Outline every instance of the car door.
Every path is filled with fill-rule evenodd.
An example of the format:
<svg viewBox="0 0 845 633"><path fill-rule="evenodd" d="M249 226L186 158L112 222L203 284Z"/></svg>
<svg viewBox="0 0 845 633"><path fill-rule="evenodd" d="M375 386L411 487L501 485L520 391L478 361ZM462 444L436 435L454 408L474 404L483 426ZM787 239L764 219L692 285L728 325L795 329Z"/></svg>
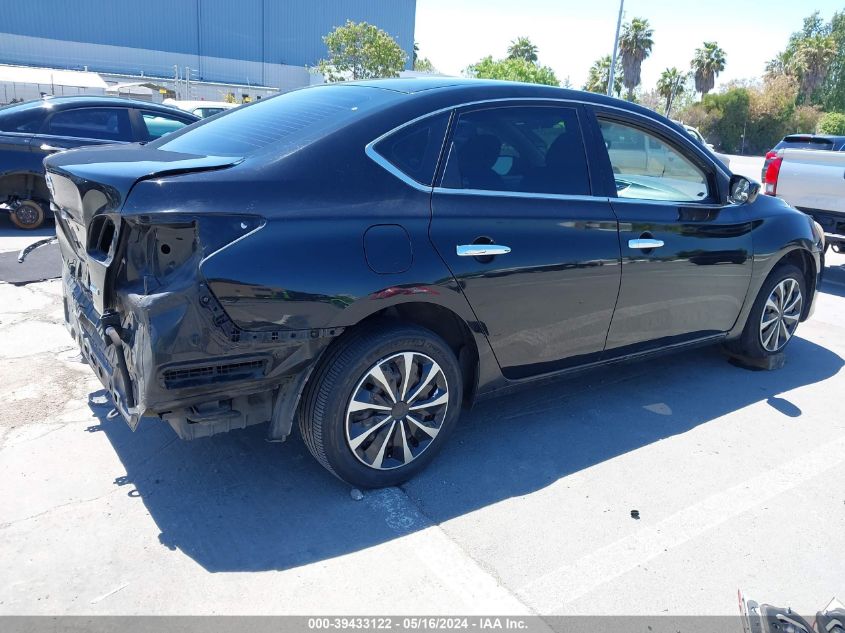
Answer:
<svg viewBox="0 0 845 633"><path fill-rule="evenodd" d="M47 117L40 132L32 141L32 151L41 159L55 152L82 146L115 143L125 143L133 140L133 133L128 108L118 107L81 107L58 110Z"/></svg>
<svg viewBox="0 0 845 633"><path fill-rule="evenodd" d="M590 144L598 142L594 135L585 137L580 122L583 112L579 105L555 103L524 104L506 102L465 108L454 113L438 184L432 194L431 240L465 293L490 342L505 377L517 379L596 360L602 352L619 287L620 257L616 219L607 197L593 197L589 169Z"/></svg>
<svg viewBox="0 0 845 633"><path fill-rule="evenodd" d="M724 184L728 179L704 153L671 128L640 116L610 109L590 108L598 117L590 119L611 149L603 153L605 184L618 220L622 260L621 289L607 340L608 356L718 335L730 329L739 315L750 281L752 262L752 223L745 207L728 203ZM621 136L643 138L639 144L661 160L617 162L613 150L613 140Z"/></svg>
<svg viewBox="0 0 845 633"><path fill-rule="evenodd" d="M42 172L41 161L32 150L33 135L40 129L44 119L44 108L32 104L6 105L0 112L0 177L9 174L36 174ZM4 191L0 196L7 195ZM21 183L25 188L27 183Z"/></svg>

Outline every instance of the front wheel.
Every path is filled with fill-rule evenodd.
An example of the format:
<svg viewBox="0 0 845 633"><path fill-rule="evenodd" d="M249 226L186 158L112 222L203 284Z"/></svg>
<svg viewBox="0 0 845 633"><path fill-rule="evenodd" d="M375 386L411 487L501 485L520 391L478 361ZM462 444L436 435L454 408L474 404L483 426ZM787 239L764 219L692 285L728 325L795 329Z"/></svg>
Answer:
<svg viewBox="0 0 845 633"><path fill-rule="evenodd" d="M750 313L741 337L732 348L749 357L762 359L782 352L794 335L804 309L806 298L805 280L802 271L794 265L784 264L777 267L762 286Z"/></svg>
<svg viewBox="0 0 845 633"><path fill-rule="evenodd" d="M299 413L299 425L306 446L320 463L339 478L355 486L374 488L400 484L422 470L440 450L458 418L462 396L462 380L457 360L453 352L439 336L416 325L383 325L377 329L373 328L351 335L349 339L340 341L322 362L309 383Z"/></svg>

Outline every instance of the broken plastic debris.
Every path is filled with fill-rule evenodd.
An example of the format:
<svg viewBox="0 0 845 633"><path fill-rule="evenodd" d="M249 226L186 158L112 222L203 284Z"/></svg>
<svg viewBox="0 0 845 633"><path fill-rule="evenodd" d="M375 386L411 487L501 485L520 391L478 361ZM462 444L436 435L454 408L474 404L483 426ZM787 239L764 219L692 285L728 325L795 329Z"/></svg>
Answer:
<svg viewBox="0 0 845 633"><path fill-rule="evenodd" d="M356 501L360 501L364 497L363 492L356 488L354 488L350 491L350 495L352 499Z"/></svg>

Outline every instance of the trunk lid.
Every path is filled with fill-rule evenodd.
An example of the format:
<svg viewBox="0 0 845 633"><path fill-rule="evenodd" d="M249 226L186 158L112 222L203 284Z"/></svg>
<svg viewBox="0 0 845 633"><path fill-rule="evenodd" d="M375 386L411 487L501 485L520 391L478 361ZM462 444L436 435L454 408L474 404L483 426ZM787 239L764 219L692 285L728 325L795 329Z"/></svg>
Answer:
<svg viewBox="0 0 845 633"><path fill-rule="evenodd" d="M88 148L60 153L49 157L44 161L48 186L55 208L57 235L65 264L73 276L88 293L98 313L102 315L108 304L109 274L115 259L121 231L120 212L133 186L139 181L187 173L227 168L239 163L243 158L231 156L209 156L171 152L135 145L126 147L106 147Z"/></svg>

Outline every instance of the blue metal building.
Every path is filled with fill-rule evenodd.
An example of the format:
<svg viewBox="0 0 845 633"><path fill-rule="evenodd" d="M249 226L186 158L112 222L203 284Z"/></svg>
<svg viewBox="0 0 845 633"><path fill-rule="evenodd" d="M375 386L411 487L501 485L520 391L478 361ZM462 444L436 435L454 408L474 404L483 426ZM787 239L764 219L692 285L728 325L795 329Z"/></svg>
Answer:
<svg viewBox="0 0 845 633"><path fill-rule="evenodd" d="M1 0L0 5L0 63L89 70L107 73L173 78L175 68L190 68L191 79L275 86L283 89L310 83L306 67L315 65L326 53L322 37L348 19L372 23L394 37L412 60L416 0L11 0Z"/></svg>

